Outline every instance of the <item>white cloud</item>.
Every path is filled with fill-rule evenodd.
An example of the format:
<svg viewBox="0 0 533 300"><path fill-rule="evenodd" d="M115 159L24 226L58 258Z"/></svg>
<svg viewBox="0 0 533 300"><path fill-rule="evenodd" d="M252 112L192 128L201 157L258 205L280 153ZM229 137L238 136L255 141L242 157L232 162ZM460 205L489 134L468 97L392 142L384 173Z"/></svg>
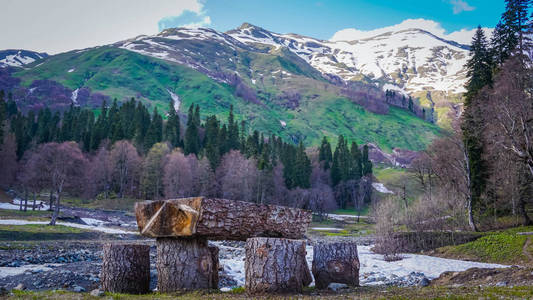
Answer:
<svg viewBox="0 0 533 300"><path fill-rule="evenodd" d="M199 22L190 23L182 25L182 27L193 28L206 27L211 24L211 20L209 16L206 16Z"/></svg>
<svg viewBox="0 0 533 300"><path fill-rule="evenodd" d="M158 21L168 16L179 16L187 10L200 15L204 13L201 0L88 0L2 0L2 16L0 20L0 27L3 31L0 35L0 49L24 49L54 53L107 44L145 34L154 34L158 32ZM209 25L211 21L209 17L204 15L200 25Z"/></svg>
<svg viewBox="0 0 533 300"><path fill-rule="evenodd" d="M469 5L466 1L460 0L451 0L450 3L451 5L452 3L453 12L454 14L458 14L464 11L471 11L475 10L475 7Z"/></svg>
<svg viewBox="0 0 533 300"><path fill-rule="evenodd" d="M343 40L350 41L363 39L373 37L381 34L415 28L421 29L429 32L441 38L454 41L463 44L470 44L471 41L476 29L463 29L449 33L441 26L441 24L432 20L420 19L405 19L402 23L395 25L376 29L367 31L350 28L338 31L332 36L331 41L338 41ZM483 28L487 36L492 35L492 28Z"/></svg>

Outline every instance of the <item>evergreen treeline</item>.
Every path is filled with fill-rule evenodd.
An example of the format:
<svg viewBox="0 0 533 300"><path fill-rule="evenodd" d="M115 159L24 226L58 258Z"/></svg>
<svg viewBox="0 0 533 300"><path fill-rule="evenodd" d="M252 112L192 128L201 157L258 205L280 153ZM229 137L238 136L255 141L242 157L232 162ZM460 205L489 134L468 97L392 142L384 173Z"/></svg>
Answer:
<svg viewBox="0 0 533 300"><path fill-rule="evenodd" d="M21 113L12 100L5 101L1 92L0 107L0 117L7 130L1 132L14 137L15 156L22 168L40 146L56 143L76 142L89 161L86 174L93 181L85 191L76 191L90 197L97 195L107 198L112 195L148 198L206 195L233 198L239 200L295 205L315 209L330 209L335 207L335 201L344 208L347 204L361 205L362 201L357 202L359 195L354 191L362 177L371 174L372 167L368 157L368 150L365 145L362 152L354 142L348 151L342 135L334 153L324 154L320 148L320 160L315 159L313 150L306 149L302 143L295 145L287 143L277 136L265 136L257 131L248 134L245 123L236 121L231 106L226 124L213 115L206 118L203 123L200 117L200 106L190 105L184 127L171 102L165 121L155 107L151 113L145 105L132 99L119 105L115 99L109 108L104 102L99 112L72 106L62 114L44 108L37 112ZM328 195L309 200L319 190L315 187L325 185L331 191ZM242 191L236 191L234 185L242 180ZM362 197L368 201L371 194L367 193ZM347 181L352 185L348 194ZM191 189L180 186L185 184L190 185ZM345 192L337 192L343 185ZM330 144L324 139L329 149Z"/></svg>

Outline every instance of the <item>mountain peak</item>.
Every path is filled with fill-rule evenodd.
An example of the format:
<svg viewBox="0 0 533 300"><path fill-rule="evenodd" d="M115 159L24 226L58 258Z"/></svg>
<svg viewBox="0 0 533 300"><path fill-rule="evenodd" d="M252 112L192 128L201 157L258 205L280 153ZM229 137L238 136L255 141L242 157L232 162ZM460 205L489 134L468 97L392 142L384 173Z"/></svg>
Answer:
<svg viewBox="0 0 533 300"><path fill-rule="evenodd" d="M245 22L241 24L237 29L241 30L248 29L254 29L258 30L256 29L264 30L264 29L260 27L247 22Z"/></svg>

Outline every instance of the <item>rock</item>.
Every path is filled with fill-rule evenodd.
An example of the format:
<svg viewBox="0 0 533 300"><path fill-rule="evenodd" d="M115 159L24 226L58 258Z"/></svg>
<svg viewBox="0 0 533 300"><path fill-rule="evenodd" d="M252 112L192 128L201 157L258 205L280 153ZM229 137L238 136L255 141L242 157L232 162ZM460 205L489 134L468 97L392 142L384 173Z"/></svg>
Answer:
<svg viewBox="0 0 533 300"><path fill-rule="evenodd" d="M348 287L348 285L343 283L339 283L331 282L327 287L328 289L336 292L342 289L347 289Z"/></svg>
<svg viewBox="0 0 533 300"><path fill-rule="evenodd" d="M427 277L423 277L419 284L420 286L424 287L429 286L430 282L428 278Z"/></svg>
<svg viewBox="0 0 533 300"><path fill-rule="evenodd" d="M104 296L104 292L102 290L98 289L95 289L91 291L90 294L91 296L98 297Z"/></svg>
<svg viewBox="0 0 533 300"><path fill-rule="evenodd" d="M26 289L25 285L23 283L19 283L15 288L12 289L17 290L21 291Z"/></svg>
<svg viewBox="0 0 533 300"><path fill-rule="evenodd" d="M76 285L73 287L73 291L78 293L86 291L84 290L86 289L80 286Z"/></svg>

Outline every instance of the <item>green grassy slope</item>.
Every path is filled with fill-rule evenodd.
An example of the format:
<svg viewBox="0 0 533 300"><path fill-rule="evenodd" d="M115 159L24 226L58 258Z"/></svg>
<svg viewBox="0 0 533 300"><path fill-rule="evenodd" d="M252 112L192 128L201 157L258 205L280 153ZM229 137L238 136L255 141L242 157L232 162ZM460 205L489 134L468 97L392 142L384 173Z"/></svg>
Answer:
<svg viewBox="0 0 533 300"><path fill-rule="evenodd" d="M303 140L307 146L317 145L324 134L334 140L340 133L359 143L373 142L387 151L394 147L421 151L439 132L438 127L423 121L403 110L392 108L387 116L369 112L351 101L339 95L338 88L322 80L316 71L298 58L282 51L266 53L238 52L231 62L235 62L235 69L247 85L256 91L260 104L252 103L236 96L234 87L217 81L193 69L171 62L112 47L99 47L81 51L74 51L52 56L42 63L31 65L29 69L14 73L26 85L37 79L48 79L57 81L71 89L87 87L94 91L122 100L134 97L148 104L157 106L160 112L166 111L171 98L168 89L181 98L180 111L185 112L192 103L200 104L203 117L214 113L225 120L230 105L234 106L237 119L246 120L249 127L269 134L274 133L288 140ZM297 92L301 97L297 107L287 107L280 96L286 92ZM281 121L286 122L287 126L282 126ZM277 70L281 72L270 75Z"/></svg>

